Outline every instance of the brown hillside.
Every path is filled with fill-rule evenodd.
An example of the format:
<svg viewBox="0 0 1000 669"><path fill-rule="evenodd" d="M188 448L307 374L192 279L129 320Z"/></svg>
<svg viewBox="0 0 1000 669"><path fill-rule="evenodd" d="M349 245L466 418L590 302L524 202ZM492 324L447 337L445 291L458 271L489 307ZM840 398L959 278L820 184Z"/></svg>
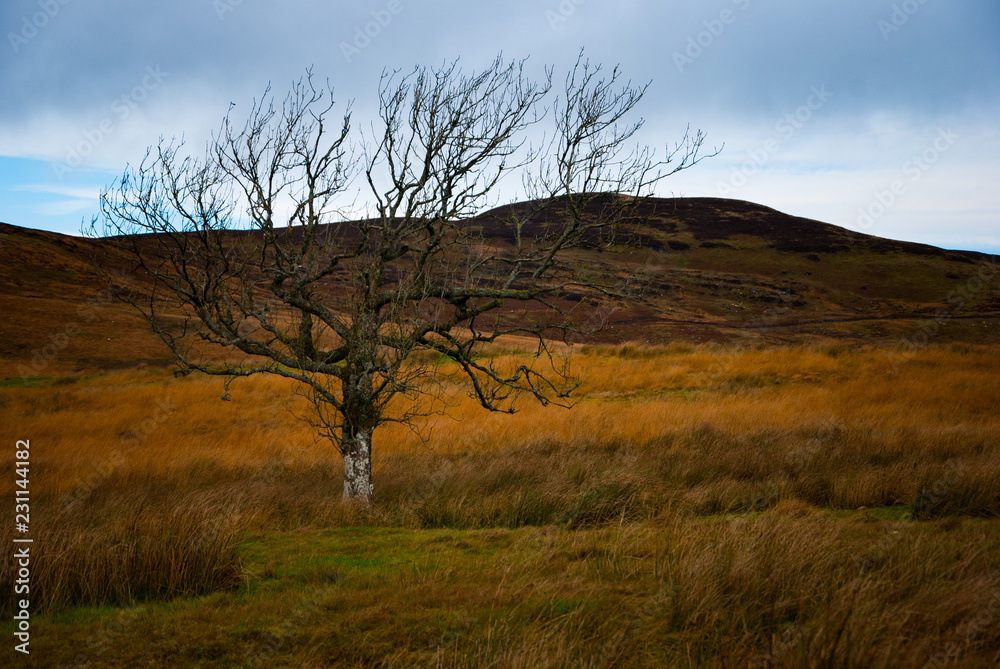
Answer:
<svg viewBox="0 0 1000 669"><path fill-rule="evenodd" d="M816 221L795 217L749 202L710 198L646 199L636 204L613 242L575 251L578 260L598 270L643 266L645 279L642 295L617 308L595 340L663 342L676 339L707 341L759 340L783 342L830 336L860 341L895 340L903 344L925 340L985 342L1000 340L999 257L877 238ZM0 330L0 375L42 377L61 371L84 371L142 364L165 365L171 363L165 349L127 308L110 297L95 268L95 260L103 251L102 242L0 224L0 303L4 316ZM468 224L482 227L484 236L501 242L505 234L501 221L511 214L524 216L534 204L525 203L489 210ZM542 226L560 211L556 205L533 219L528 226ZM582 294L566 294L567 305L580 301ZM606 206L599 198L592 207Z"/></svg>

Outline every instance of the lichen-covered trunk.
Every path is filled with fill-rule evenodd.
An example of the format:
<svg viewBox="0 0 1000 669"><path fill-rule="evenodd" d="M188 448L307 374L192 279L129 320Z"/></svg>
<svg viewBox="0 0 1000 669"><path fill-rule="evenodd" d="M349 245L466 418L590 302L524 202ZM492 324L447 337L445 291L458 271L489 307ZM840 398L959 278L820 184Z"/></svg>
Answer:
<svg viewBox="0 0 1000 669"><path fill-rule="evenodd" d="M368 428L358 429L345 428L341 447L344 464L344 478L343 497L344 501L355 501L367 504L372 501L373 489L371 459L372 429Z"/></svg>
<svg viewBox="0 0 1000 669"><path fill-rule="evenodd" d="M345 502L358 502L369 504L373 501L372 458L372 436L381 419L374 385L375 371L378 367L379 322L371 295L378 293L377 272L375 277L369 277L356 306L358 310L348 342L352 351L348 355L341 380L342 384L342 405L340 410L343 417L341 437L341 448L344 464L344 483L343 498Z"/></svg>

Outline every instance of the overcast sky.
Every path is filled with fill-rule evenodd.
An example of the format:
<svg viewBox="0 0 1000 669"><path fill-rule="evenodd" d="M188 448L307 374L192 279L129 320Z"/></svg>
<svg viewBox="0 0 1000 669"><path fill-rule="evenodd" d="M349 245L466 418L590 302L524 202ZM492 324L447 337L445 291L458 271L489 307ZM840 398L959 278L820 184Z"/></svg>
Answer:
<svg viewBox="0 0 1000 669"><path fill-rule="evenodd" d="M528 57L538 72L548 63L565 70L582 47L591 60L620 67L635 81L652 83L639 111L647 121L641 140L660 147L679 138L688 124L707 133L709 144L726 145L721 155L663 182L658 194L739 198L884 237L1000 253L1000 4L995 0L614 0L511 1L483 3L419 0L356 0L350 3L294 0L184 0L133 2L90 0L3 0L0 11L4 39L0 49L0 221L73 234L95 213L98 193L161 136L182 135L200 147L233 102L244 107L269 84L282 91L310 65L334 85L339 99L355 99L356 124L369 115L382 69L438 64L458 57L469 70L486 64L502 51L506 58Z"/></svg>

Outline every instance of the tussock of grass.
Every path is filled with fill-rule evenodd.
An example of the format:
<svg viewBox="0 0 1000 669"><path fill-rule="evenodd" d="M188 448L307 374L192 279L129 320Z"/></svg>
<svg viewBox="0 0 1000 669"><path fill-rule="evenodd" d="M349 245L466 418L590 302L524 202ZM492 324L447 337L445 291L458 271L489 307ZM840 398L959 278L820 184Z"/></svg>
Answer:
<svg viewBox="0 0 1000 669"><path fill-rule="evenodd" d="M34 612L59 610L71 606L127 606L146 601L201 594L238 587L244 582L244 571L237 530L240 522L228 517L224 508L208 505L188 505L192 500L185 500L172 512L163 509L129 508L128 502L116 504L111 516L100 518L93 514L58 517L58 524L43 521L33 535L31 570L31 605ZM14 611L13 588L6 587L0 600L0 608L7 614Z"/></svg>

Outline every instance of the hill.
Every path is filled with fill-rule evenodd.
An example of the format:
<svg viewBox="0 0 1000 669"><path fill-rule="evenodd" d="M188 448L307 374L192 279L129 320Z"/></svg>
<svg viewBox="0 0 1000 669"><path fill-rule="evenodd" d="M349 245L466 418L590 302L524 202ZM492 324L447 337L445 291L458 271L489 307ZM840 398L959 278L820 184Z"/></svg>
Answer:
<svg viewBox="0 0 1000 669"><path fill-rule="evenodd" d="M590 339L607 342L636 341L659 343L675 340L794 342L824 336L860 341L949 341L992 342L1000 338L1000 290L997 285L999 257L877 238L743 201L711 198L647 199L636 204L617 244L578 250L579 260L597 269L642 265L645 279L642 294L613 311L604 330ZM59 370L80 371L147 364L159 366L171 364L166 351L147 330L144 323L105 291L93 260L102 250L103 242L0 224L0 307L7 316L0 325L0 354L3 376L43 376ZM484 212L473 224L482 226L486 237L501 235L497 221L512 209L530 207L529 202ZM569 293L564 298L577 301L583 296Z"/></svg>

